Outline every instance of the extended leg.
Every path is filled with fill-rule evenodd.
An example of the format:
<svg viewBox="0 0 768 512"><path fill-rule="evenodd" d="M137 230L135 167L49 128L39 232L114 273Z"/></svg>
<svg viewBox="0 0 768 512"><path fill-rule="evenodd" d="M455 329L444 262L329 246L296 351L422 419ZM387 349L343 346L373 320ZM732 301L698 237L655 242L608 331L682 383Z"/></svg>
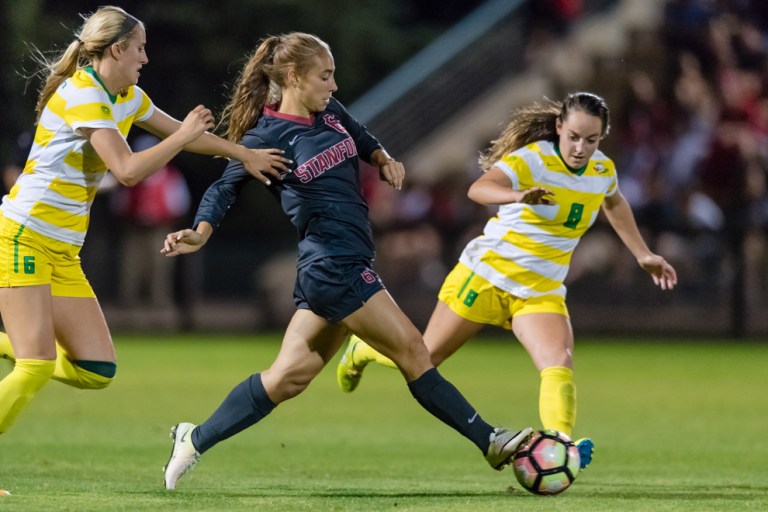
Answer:
<svg viewBox="0 0 768 512"><path fill-rule="evenodd" d="M557 430L571 437L576 419L576 389L573 379L572 363L573 343L573 334L570 322L567 316L554 313L531 313L514 317L513 329L518 339L528 352L540 373L541 381L540 386L539 409L543 428ZM587 437L577 441L581 457L582 470L591 462L593 450L593 441Z"/></svg>
<svg viewBox="0 0 768 512"><path fill-rule="evenodd" d="M378 351L396 362L407 382L412 395L430 413L469 439L485 454L488 461L495 469L502 469L507 465L517 447L530 434L531 428L513 434L503 429L495 429L485 422L455 387L441 376L431 363L430 356L417 329L397 306L386 291L381 291L369 299L365 306L342 321L349 329L359 335Z"/></svg>
<svg viewBox="0 0 768 512"><path fill-rule="evenodd" d="M261 421L280 403L301 393L338 350L347 334L347 330L341 326L329 324L322 318L307 310L300 310L295 313L286 331L279 354L269 369L252 375L236 386L207 420L198 426L191 423L180 423L172 429L174 447L165 469L165 485L167 489L174 489L178 480L195 465L201 454L220 442Z"/></svg>

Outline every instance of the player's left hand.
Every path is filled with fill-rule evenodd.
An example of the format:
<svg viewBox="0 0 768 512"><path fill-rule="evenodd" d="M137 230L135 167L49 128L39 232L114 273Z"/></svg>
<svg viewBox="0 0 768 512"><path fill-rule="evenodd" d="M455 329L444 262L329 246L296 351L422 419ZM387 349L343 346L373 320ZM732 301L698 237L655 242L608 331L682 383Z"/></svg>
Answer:
<svg viewBox="0 0 768 512"><path fill-rule="evenodd" d="M677 283L677 277L675 269L662 257L656 254L652 254L638 259L639 265L652 276L654 283L663 290L672 290Z"/></svg>
<svg viewBox="0 0 768 512"><path fill-rule="evenodd" d="M405 175L404 167L402 163L394 159L388 159L379 169L381 180L385 181L396 190L401 190Z"/></svg>
<svg viewBox="0 0 768 512"><path fill-rule="evenodd" d="M248 156L242 161L244 169L254 176L258 180L267 185L271 184L270 176L280 181L283 174L292 172L289 167L293 162L289 159L282 156L284 152L282 150L274 149L248 149Z"/></svg>

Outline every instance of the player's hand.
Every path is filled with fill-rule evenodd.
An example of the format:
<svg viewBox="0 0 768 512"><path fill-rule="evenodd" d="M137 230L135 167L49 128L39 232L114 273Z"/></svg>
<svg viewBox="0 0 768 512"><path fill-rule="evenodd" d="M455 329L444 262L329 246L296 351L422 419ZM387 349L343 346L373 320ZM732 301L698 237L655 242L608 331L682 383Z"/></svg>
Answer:
<svg viewBox="0 0 768 512"><path fill-rule="evenodd" d="M191 229L185 229L167 235L163 247L160 252L169 257L192 253L198 251L205 243L202 235L196 231Z"/></svg>
<svg viewBox="0 0 768 512"><path fill-rule="evenodd" d="M211 111L202 105L198 105L196 108L189 112L181 124L178 131L183 138L186 144L191 143L207 131L214 128L214 117Z"/></svg>
<svg viewBox="0 0 768 512"><path fill-rule="evenodd" d="M552 205L556 203L553 198L554 194L553 192L543 187L535 187L520 191L521 196L518 202L523 204L536 205L542 204L545 205Z"/></svg>
<svg viewBox="0 0 768 512"><path fill-rule="evenodd" d="M385 181L396 190L401 190L405 175L404 167L402 163L394 159L389 159L379 168L380 180Z"/></svg>
<svg viewBox="0 0 768 512"><path fill-rule="evenodd" d="M663 290L672 290L677 283L677 277L675 269L662 257L656 254L652 254L638 259L639 265L652 276L654 283Z"/></svg>
<svg viewBox="0 0 768 512"><path fill-rule="evenodd" d="M293 161L283 156L284 152L278 149L249 149L247 154L242 161L244 168L257 179L267 185L271 184L270 176L281 181L283 174L293 172L288 166L294 163Z"/></svg>

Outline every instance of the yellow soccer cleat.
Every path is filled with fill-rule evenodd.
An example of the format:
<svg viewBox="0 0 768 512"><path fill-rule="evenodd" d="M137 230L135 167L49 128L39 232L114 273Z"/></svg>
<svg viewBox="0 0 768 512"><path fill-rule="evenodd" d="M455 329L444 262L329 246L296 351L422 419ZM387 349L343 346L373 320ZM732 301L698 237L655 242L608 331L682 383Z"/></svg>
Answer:
<svg viewBox="0 0 768 512"><path fill-rule="evenodd" d="M342 391L349 393L356 389L362 377L362 373L369 360L359 361L355 361L355 352L361 344L365 344L358 336L350 335L346 348L337 367L337 381Z"/></svg>

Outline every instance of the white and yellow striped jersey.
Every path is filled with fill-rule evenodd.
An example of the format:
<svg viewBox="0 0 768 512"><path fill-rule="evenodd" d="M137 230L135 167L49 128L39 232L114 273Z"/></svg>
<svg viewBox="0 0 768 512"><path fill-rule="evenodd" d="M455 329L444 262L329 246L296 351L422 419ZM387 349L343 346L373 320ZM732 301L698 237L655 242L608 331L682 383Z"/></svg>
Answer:
<svg viewBox="0 0 768 512"><path fill-rule="evenodd" d="M508 176L514 189L522 191L539 185L553 191L555 204L545 205L507 204L500 207L497 216L489 220L484 229L483 235L469 242L460 257L460 262L499 288L517 297L526 298L552 294L565 296L566 288L563 283L567 273L572 253L583 235L596 219L604 198L617 192L618 184L614 163L597 149L585 168L575 170L569 169L558 154L555 144L547 141L539 141L508 154L495 164Z"/></svg>
<svg viewBox="0 0 768 512"><path fill-rule="evenodd" d="M34 231L57 240L81 246L84 241L89 221L89 212L99 184L108 169L82 133L82 128L109 128L118 130L125 139L133 122L147 120L155 109L148 96L138 86L131 86L125 97L109 95L91 68L79 70L59 86L46 105L39 120L30 154L22 173L0 207L4 215Z"/></svg>

